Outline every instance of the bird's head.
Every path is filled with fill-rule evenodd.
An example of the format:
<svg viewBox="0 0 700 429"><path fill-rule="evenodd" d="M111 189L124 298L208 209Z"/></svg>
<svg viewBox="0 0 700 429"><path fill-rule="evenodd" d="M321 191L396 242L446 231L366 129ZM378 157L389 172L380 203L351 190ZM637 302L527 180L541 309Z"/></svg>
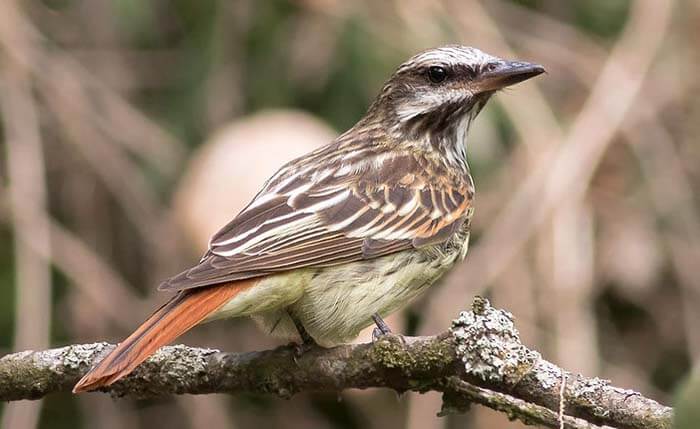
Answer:
<svg viewBox="0 0 700 429"><path fill-rule="evenodd" d="M487 54L475 48L456 45L449 45L420 52L401 65L387 82L367 115L381 121L395 135L418 139L425 135L438 136L446 132L453 136L463 133L488 100L497 91L545 72L542 66L523 62L509 61Z"/></svg>

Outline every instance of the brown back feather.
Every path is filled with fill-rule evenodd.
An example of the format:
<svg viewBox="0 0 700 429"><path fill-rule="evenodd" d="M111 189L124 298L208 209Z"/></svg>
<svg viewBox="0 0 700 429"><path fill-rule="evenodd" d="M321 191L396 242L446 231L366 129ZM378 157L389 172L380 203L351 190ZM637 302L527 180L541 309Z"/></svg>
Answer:
<svg viewBox="0 0 700 429"><path fill-rule="evenodd" d="M77 393L90 390L109 385L132 372L137 366L162 346L169 343L203 320L222 306L240 292L252 286L256 280L250 280L230 283L192 290L182 292L161 307L135 331L94 367L75 385L73 392Z"/></svg>

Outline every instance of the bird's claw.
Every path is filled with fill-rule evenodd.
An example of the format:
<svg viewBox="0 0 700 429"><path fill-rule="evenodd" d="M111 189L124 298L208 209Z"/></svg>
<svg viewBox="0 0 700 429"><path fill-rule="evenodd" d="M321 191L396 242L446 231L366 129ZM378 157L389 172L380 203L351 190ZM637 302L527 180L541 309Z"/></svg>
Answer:
<svg viewBox="0 0 700 429"><path fill-rule="evenodd" d="M295 360L299 358L304 354L313 348L314 344L306 342L301 342L303 343L292 343L293 352L295 359Z"/></svg>
<svg viewBox="0 0 700 429"><path fill-rule="evenodd" d="M298 360L306 353L316 346L316 343L313 341L304 341L300 342L290 342L288 345L292 352L292 357L295 363L298 364Z"/></svg>
<svg viewBox="0 0 700 429"><path fill-rule="evenodd" d="M391 331L385 332L379 328L375 327L372 332L372 343L376 343L378 341L383 337L387 336L394 337L398 338L403 344L406 344L406 340L404 336L404 335L399 334L395 334Z"/></svg>
<svg viewBox="0 0 700 429"><path fill-rule="evenodd" d="M379 340L383 336L393 334L390 328L382 318L379 314L373 314L372 318L376 326L373 330L372 335L372 341L373 343Z"/></svg>
<svg viewBox="0 0 700 429"><path fill-rule="evenodd" d="M378 327L374 327L373 331L372 332L372 343L374 343L378 341L382 336L387 335L387 334L381 331Z"/></svg>

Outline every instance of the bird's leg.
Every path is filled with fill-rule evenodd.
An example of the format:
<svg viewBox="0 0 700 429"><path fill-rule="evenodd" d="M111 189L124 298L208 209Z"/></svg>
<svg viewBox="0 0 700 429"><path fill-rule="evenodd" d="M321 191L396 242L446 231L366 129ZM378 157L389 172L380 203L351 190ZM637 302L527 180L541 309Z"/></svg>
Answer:
<svg viewBox="0 0 700 429"><path fill-rule="evenodd" d="M372 336L372 343L376 342L381 337L387 335L394 335L389 327L385 321L381 317L377 312L371 316L376 325L377 326L373 329ZM400 334L397 334L398 339L405 345L406 344L406 340L404 336Z"/></svg>
<svg viewBox="0 0 700 429"><path fill-rule="evenodd" d="M373 320L376 325L372 333L372 338L373 342L377 340L384 335L391 334L392 332L388 325L386 323L377 312L371 316Z"/></svg>
<svg viewBox="0 0 700 429"><path fill-rule="evenodd" d="M301 322L292 312L288 310L287 312L290 318L294 324L297 330L302 341L302 344L294 344L294 351L296 357L300 357L304 352L317 345L315 341L308 333Z"/></svg>

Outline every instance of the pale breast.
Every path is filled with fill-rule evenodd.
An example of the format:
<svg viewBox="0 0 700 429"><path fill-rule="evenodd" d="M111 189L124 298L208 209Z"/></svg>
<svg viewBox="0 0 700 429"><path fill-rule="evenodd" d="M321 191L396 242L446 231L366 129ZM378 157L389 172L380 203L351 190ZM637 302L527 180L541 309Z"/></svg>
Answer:
<svg viewBox="0 0 700 429"><path fill-rule="evenodd" d="M418 250L405 251L375 259L356 262L339 266L320 269L313 275L300 299L289 308L301 322L309 334L320 344L326 347L348 342L355 338L360 331L372 323L372 315L376 313L385 316L401 308L410 302L433 283L466 254L468 239L468 223L455 236L446 243Z"/></svg>

